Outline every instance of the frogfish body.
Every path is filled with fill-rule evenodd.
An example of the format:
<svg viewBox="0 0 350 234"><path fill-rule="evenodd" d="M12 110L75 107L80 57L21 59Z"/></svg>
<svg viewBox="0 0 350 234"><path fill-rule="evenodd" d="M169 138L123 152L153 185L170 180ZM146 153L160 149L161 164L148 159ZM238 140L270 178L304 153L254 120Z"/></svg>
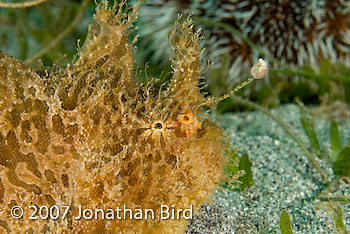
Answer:
<svg viewBox="0 0 350 234"><path fill-rule="evenodd" d="M128 34L137 16L139 6L126 10L123 2L110 8L104 0L97 8L93 23L89 27L87 39L78 54L78 59L66 67L42 71L36 71L0 51L0 233L53 233L57 234L90 233L148 233L184 233L188 220L184 218L176 219L160 219L161 205L185 209L192 207L195 211L202 202L206 201L223 176L224 155L222 130L213 123L198 116L207 99L198 89L200 48L198 43L199 32L194 31L191 22L177 23L169 36L172 52L173 75L170 82L160 86L151 81L144 83L138 82L134 74L132 50L133 42L128 42ZM154 219L106 218L76 219L79 214L79 207L94 210L116 209L124 206L132 210L152 209L155 215ZM16 205L23 208L23 216L15 219L11 213ZM48 218L39 218L40 211L43 215L50 214ZM63 219L66 205L69 209Z"/></svg>

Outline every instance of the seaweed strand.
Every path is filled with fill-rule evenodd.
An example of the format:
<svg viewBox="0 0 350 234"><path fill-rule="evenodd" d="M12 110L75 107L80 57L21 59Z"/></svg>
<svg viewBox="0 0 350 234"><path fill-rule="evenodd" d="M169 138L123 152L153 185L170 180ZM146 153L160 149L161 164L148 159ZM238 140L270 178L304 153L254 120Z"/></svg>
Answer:
<svg viewBox="0 0 350 234"><path fill-rule="evenodd" d="M273 114L265 108L248 100L235 96L231 96L231 99L235 102L242 105L248 106L259 111L260 111L268 116L278 123L281 127L283 127L286 131L295 141L304 152L307 157L320 174L324 183L327 184L329 183L327 177L326 173L324 172L318 163L314 158L311 153L305 146L302 142L293 131L291 127L287 124L282 121L279 117Z"/></svg>
<svg viewBox="0 0 350 234"><path fill-rule="evenodd" d="M5 8L25 8L38 5L47 1L49 0L33 0L35 1L31 1L22 3L7 3L0 1L0 7Z"/></svg>
<svg viewBox="0 0 350 234"><path fill-rule="evenodd" d="M62 33L58 35L56 39L54 40L40 51L27 59L24 61L26 64L30 64L40 58L51 50L61 41L72 31L73 31L76 26L84 16L84 13L90 1L91 0L84 0L82 3L78 13L77 14L74 20L70 25L70 26L65 29Z"/></svg>

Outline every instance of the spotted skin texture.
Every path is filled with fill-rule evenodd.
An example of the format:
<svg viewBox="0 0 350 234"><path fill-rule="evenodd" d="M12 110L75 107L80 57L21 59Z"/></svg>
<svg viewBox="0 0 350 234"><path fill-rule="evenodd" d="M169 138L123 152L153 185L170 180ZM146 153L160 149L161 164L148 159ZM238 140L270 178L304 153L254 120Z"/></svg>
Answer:
<svg viewBox="0 0 350 234"><path fill-rule="evenodd" d="M158 86L152 82L139 83L133 73L132 44L127 39L132 23L137 19L138 5L126 14L120 9L125 9L124 2L109 8L104 0L98 7L84 45L79 51L78 58L73 64L54 70L36 71L26 66L19 61L1 52L0 59L0 233L137 233L184 233L188 220L159 220L160 205L174 205L178 208L198 208L201 203L206 201L223 176L224 155L222 131L214 124L199 117L200 108L208 101L200 92L198 86L200 49L198 44L199 32L194 32L189 20L175 26L169 37L172 48L173 77L169 84ZM103 209L120 207L125 204L128 208L153 209L156 215L154 220L119 220L109 221L100 219L76 220L79 205L92 209ZM70 211L65 219L28 220L33 211L29 205L44 206L71 206ZM11 218L10 211L15 204L24 208L24 217L17 219Z"/></svg>

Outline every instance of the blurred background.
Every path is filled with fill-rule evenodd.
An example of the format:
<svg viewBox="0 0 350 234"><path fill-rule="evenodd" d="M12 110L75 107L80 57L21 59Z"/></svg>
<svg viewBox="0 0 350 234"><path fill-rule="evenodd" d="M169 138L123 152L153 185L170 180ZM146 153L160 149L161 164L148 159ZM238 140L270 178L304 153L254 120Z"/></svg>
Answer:
<svg viewBox="0 0 350 234"><path fill-rule="evenodd" d="M135 25L139 28L129 36L140 35L134 51L134 58L140 79L159 77L163 82L171 77L171 68L169 58L168 34L177 19L179 14L183 15L180 21L191 15L195 28L202 30L201 47L205 49L202 55L202 71L203 91L214 96L220 96L248 77L251 66L261 57L270 63L270 72L267 78L257 81L240 91L239 95L267 107L293 102L297 96L305 105L313 106L317 116L326 118L349 117L350 91L350 0L305 0L301 1L281 0L196 0L189 1L161 0L147 0L142 3L139 18ZM72 62L77 52L77 47L82 46L96 6L93 0L50 0L32 7L15 9L9 8L0 8L0 49L5 52L39 69L55 66L62 66ZM240 110L250 110L245 107L238 107L228 98L218 105L218 111L222 113ZM40 60L34 58L54 40L58 41L40 56ZM19 0L3 0L2 3L21 3L26 2ZM64 34L60 40L56 39Z"/></svg>

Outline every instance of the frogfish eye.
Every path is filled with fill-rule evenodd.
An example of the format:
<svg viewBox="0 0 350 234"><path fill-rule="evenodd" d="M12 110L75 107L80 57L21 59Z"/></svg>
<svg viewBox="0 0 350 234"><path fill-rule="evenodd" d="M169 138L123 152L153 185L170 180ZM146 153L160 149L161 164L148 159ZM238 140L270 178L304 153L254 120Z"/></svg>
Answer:
<svg viewBox="0 0 350 234"><path fill-rule="evenodd" d="M163 127L163 125L162 124L158 122L159 123L155 123L154 128L157 129L162 129Z"/></svg>

